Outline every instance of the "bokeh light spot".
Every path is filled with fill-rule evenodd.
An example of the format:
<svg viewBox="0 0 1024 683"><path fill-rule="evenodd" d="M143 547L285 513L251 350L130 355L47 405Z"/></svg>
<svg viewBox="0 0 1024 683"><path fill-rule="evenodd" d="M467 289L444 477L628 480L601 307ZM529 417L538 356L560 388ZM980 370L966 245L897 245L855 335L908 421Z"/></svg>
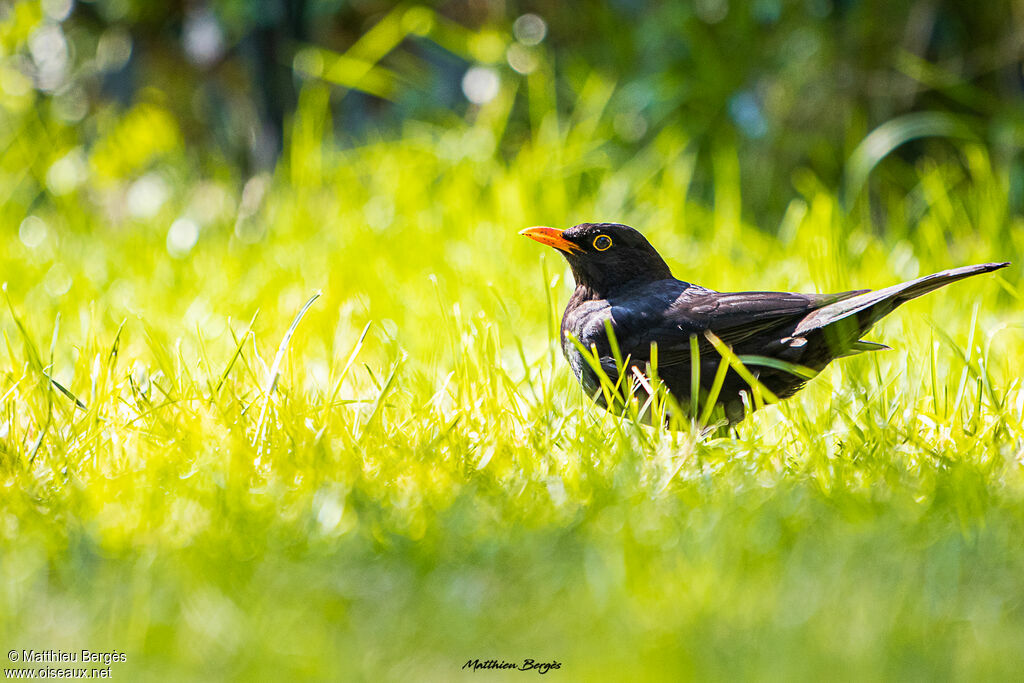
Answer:
<svg viewBox="0 0 1024 683"><path fill-rule="evenodd" d="M44 278L43 283L45 290L53 297L60 297L67 293L70 289L73 283L72 278L66 266L58 262L48 271Z"/></svg>
<svg viewBox="0 0 1024 683"><path fill-rule="evenodd" d="M480 66L474 66L467 71L462 80L462 89L467 99L474 104L481 105L493 100L498 94L500 86L500 80L496 71L492 68Z"/></svg>
<svg viewBox="0 0 1024 683"><path fill-rule="evenodd" d="M538 65L538 58L534 52L520 43L515 43L509 47L506 56L507 61L512 68L519 73L525 74L529 74L535 71Z"/></svg>
<svg viewBox="0 0 1024 683"><path fill-rule="evenodd" d="M127 31L118 27L112 27L103 32L98 41L96 49L96 64L99 69L105 71L116 71L124 67L132 54L132 40Z"/></svg>
<svg viewBox="0 0 1024 683"><path fill-rule="evenodd" d="M513 33L516 39L521 43L528 46L538 45L545 38L547 31L547 24L541 17L535 14L529 13L521 16L516 19L513 25Z"/></svg>
<svg viewBox="0 0 1024 683"><path fill-rule="evenodd" d="M41 5L44 12L49 19L57 22L61 22L68 18L74 5L73 0L42 0Z"/></svg>
<svg viewBox="0 0 1024 683"><path fill-rule="evenodd" d="M129 189L127 195L127 206L129 214L134 217L143 219L155 217L169 196L169 189L165 181L158 174L150 173L136 180Z"/></svg>
<svg viewBox="0 0 1024 683"><path fill-rule="evenodd" d="M76 123L85 117L89 110L89 104L88 97L84 89L80 84L75 83L64 88L53 97L53 111L59 118L68 123Z"/></svg>
<svg viewBox="0 0 1024 683"><path fill-rule="evenodd" d="M59 196L66 195L78 188L86 179L88 175L88 169L84 155L81 150L76 148L53 163L48 170L46 178L47 186L52 194Z"/></svg>
<svg viewBox="0 0 1024 683"><path fill-rule="evenodd" d="M69 47L63 32L59 26L46 24L42 26L33 33L29 40L29 50L36 67L36 76L37 86L40 90L51 92L55 90L63 83L68 71L69 61Z"/></svg>
<svg viewBox="0 0 1024 683"><path fill-rule="evenodd" d="M30 215L23 220L19 227L19 239L27 248L34 249L43 244L47 237L48 233L48 226L42 219L34 215Z"/></svg>
<svg viewBox="0 0 1024 683"><path fill-rule="evenodd" d="M166 244L168 252L173 256L178 257L182 257L186 255L192 250L198 239L200 231L199 225L194 221L186 217L181 217L174 221L171 225L167 233Z"/></svg>
<svg viewBox="0 0 1024 683"><path fill-rule="evenodd" d="M223 54L225 47L224 34L214 13L209 8L196 11L189 11L185 18L182 37L183 46L188 59L194 64L205 67L214 64Z"/></svg>

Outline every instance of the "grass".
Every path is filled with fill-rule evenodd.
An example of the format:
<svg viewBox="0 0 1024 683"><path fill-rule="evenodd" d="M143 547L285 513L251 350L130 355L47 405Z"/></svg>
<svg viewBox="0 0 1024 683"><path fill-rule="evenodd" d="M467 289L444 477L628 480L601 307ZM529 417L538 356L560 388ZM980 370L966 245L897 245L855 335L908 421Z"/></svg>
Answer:
<svg viewBox="0 0 1024 683"><path fill-rule="evenodd" d="M286 163L273 178L252 180L239 198L221 180L165 168L171 196L147 216L117 215L121 187L99 178L26 209L0 208L0 267L7 283L0 370L0 641L10 649L119 650L128 660L112 666L115 679L448 679L496 674L460 670L471 659L558 661L565 679L1001 679L1016 676L1024 659L1024 413L1019 268L963 282L902 307L871 335L897 349L836 362L796 397L746 419L734 438L698 440L600 413L585 401L558 352L557 319L569 292L565 265L515 232L526 225L617 219L642 228L680 276L719 289L832 290L881 286L957 264L1016 258L1024 246L1024 223L1003 213L1008 185L981 148L964 142L956 159L917 166L918 185L909 196L876 196L877 226L863 196L844 209L837 193L803 176L781 226L754 226L740 219L734 159L722 148L713 207L687 199L693 163L685 141L667 131L625 163L609 160L591 133L602 103L582 101L571 119L539 121L537 138L508 160L493 150L510 103L499 98L466 125L443 129L409 126L403 138L343 150L329 143L323 97L304 96ZM201 229L194 247L168 237L169 226L184 215Z"/></svg>

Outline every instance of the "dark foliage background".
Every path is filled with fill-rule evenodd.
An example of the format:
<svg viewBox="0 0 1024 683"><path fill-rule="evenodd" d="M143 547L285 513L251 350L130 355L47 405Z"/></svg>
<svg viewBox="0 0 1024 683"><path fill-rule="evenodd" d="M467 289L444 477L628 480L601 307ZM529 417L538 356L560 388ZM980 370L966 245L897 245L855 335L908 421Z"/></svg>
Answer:
<svg viewBox="0 0 1024 683"><path fill-rule="evenodd" d="M499 149L512 156L541 122L531 103L570 109L594 72L616 87L597 135L613 163L625 163L640 146L668 127L682 133L699 152L694 191L711 199L714 174L730 172L728 159L738 157L744 215L771 229L808 170L826 186L858 185L883 157L871 184L875 192L907 192L916 180L911 165L925 153L939 158L958 155L945 138L967 138L982 142L1011 178L1011 209L1020 210L1024 173L1019 155L1024 134L1021 58L1024 47L1024 3L1008 0L983 2L926 0L697 0L693 2L506 2L502 0L460 0L416 6L366 0L223 0L212 2L149 2L145 0L4 0L0 8L6 26L0 57L6 75L0 117L9 129L25 117L42 116L50 128L65 128L88 149L102 134L105 119L143 101L156 101L174 116L194 163L222 166L243 176L275 166L301 91L310 83L328 82L336 137L344 146L398 134L412 122L441 123L474 114L462 85L468 69L481 65L516 97ZM555 98L542 98L528 83L541 70L551 72ZM889 122L888 137L876 141L871 154L857 156L854 151L871 131Z"/></svg>

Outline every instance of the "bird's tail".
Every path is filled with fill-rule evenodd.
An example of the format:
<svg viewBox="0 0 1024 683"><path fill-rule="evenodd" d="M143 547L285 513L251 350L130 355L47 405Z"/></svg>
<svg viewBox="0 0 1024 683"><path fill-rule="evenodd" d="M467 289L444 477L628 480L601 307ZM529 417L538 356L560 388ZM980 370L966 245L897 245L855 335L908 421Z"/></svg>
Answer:
<svg viewBox="0 0 1024 683"><path fill-rule="evenodd" d="M953 282L973 276L993 271L1009 266L1009 262L974 265L951 269L919 278L905 283L881 290L879 292L892 291L896 305L900 304L928 293Z"/></svg>
<svg viewBox="0 0 1024 683"><path fill-rule="evenodd" d="M794 336L801 336L856 315L856 326L861 333L901 304L959 280L1000 269L1011 264L1007 262L967 266L943 271L882 289L869 292L825 306L813 312L803 319L794 332Z"/></svg>

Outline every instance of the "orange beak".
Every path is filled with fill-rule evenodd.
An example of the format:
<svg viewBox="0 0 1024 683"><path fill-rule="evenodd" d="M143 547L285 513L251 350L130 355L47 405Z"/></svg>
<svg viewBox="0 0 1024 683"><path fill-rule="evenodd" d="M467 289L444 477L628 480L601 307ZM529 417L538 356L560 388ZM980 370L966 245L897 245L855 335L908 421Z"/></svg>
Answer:
<svg viewBox="0 0 1024 683"><path fill-rule="evenodd" d="M519 232L519 234L530 238L540 243L560 250L567 253L582 252L581 248L572 242L562 237L563 230L547 227L530 227Z"/></svg>

